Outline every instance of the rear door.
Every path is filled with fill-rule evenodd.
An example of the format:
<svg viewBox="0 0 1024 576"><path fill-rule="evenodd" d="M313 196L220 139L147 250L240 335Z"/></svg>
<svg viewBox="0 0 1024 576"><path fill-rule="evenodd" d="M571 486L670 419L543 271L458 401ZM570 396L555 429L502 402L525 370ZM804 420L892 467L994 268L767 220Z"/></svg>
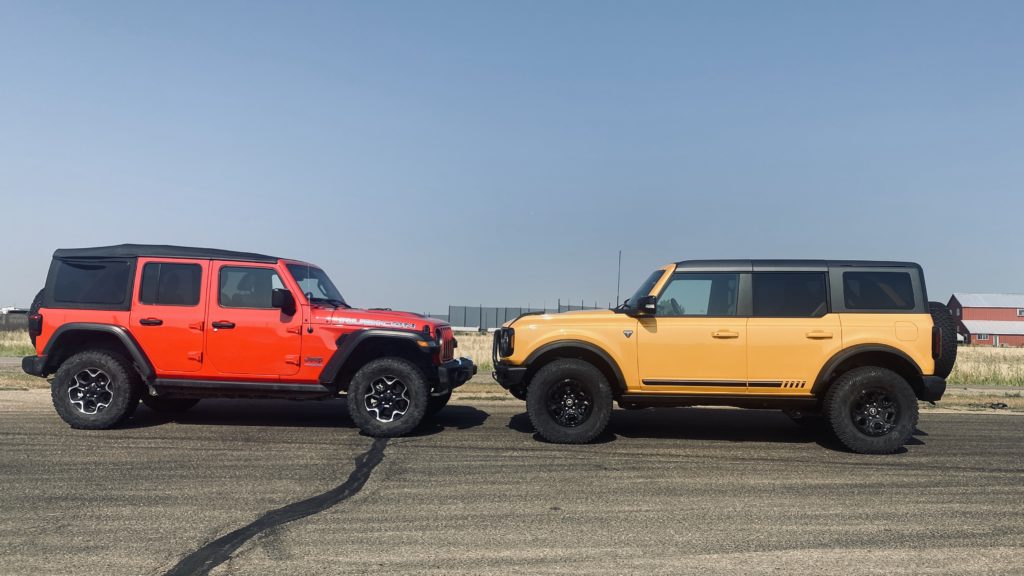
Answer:
<svg viewBox="0 0 1024 576"><path fill-rule="evenodd" d="M301 314L289 315L271 305L273 289L286 287L278 270L269 265L214 261L212 265L206 347L208 359L216 373L227 376L243 375L263 379L273 379L298 373L301 342Z"/></svg>
<svg viewBox="0 0 1024 576"><path fill-rule="evenodd" d="M201 370L203 366L204 334L204 323L207 300L208 260L191 260L148 258L140 258L137 265L138 287L133 297L130 319L131 333L140 344L160 375L189 373Z"/></svg>
<svg viewBox="0 0 1024 576"><path fill-rule="evenodd" d="M828 300L828 280L826 271L806 272L753 272L753 305L752 316L748 322L748 357L749 393L754 394L809 394L823 363L842 349L842 329L839 315L832 312Z"/></svg>

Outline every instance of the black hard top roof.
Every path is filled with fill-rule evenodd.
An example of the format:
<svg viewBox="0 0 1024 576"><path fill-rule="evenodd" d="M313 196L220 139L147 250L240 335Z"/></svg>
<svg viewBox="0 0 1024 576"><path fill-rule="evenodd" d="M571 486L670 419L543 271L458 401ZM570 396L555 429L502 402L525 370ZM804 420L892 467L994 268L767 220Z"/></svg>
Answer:
<svg viewBox="0 0 1024 576"><path fill-rule="evenodd" d="M831 268L910 268L921 269L918 264L910 262L887 261L849 260L684 260L676 263L677 269L700 271L711 271L715 270L726 271L825 271Z"/></svg>
<svg viewBox="0 0 1024 576"><path fill-rule="evenodd" d="M113 246L67 249L57 249L53 254L54 259L120 258L151 257L176 258L210 259L273 263L279 258L260 254L216 249L162 245L122 244Z"/></svg>

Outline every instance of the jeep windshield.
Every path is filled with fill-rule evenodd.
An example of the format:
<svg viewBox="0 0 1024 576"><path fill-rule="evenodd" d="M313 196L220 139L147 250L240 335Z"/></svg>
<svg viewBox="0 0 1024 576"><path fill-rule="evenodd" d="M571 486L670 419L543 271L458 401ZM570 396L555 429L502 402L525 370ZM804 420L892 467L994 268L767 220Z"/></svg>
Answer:
<svg viewBox="0 0 1024 576"><path fill-rule="evenodd" d="M341 294L327 275L322 269L301 264L287 264L286 267L309 301L314 304L326 304L337 307L350 307L344 300Z"/></svg>

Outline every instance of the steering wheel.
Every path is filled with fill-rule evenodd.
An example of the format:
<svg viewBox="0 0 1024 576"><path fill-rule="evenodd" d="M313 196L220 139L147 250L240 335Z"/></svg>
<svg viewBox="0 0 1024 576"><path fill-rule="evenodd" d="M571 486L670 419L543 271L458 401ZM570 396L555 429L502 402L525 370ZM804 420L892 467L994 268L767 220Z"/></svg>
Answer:
<svg viewBox="0 0 1024 576"><path fill-rule="evenodd" d="M660 313L672 316L680 316L684 315L684 310L678 303L675 298L670 298L666 301L659 302L659 308L662 308L661 304L664 304L664 311L659 311Z"/></svg>

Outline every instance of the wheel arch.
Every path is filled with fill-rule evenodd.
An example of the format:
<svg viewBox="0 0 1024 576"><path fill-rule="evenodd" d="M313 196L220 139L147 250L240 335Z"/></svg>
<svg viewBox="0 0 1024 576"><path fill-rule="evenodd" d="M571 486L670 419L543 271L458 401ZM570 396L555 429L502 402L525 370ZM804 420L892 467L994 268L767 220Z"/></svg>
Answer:
<svg viewBox="0 0 1024 576"><path fill-rule="evenodd" d="M372 359L388 356L395 356L409 360L422 369L431 366L433 353L436 349L436 344L424 335L416 332L376 329L364 329L342 335L337 341L337 348L321 372L319 382L323 385L333 387L340 391L347 390L349 384L356 371ZM434 375L425 369L424 375L430 380Z"/></svg>
<svg viewBox="0 0 1024 576"><path fill-rule="evenodd" d="M589 362L600 370L608 381L616 398L626 392L626 382L621 370L617 363L606 351L595 345L588 342L577 340L561 340L544 345L531 353L523 363L528 367L522 381L528 384L533 375L544 366L555 360L566 358L580 359Z"/></svg>
<svg viewBox="0 0 1024 576"><path fill-rule="evenodd" d="M923 385L922 371L919 365L908 355L896 348L890 346L873 344L855 346L842 351L833 356L823 367L819 373L812 388L812 393L819 398L823 398L828 389L838 376L854 368L865 366L875 366L888 369L898 374L906 380L916 394L920 395Z"/></svg>
<svg viewBox="0 0 1024 576"><path fill-rule="evenodd" d="M42 354L46 359L44 366L44 373L54 373L65 360L76 352L86 349L105 349L120 353L133 363L135 368L145 381L151 381L156 375L152 364L138 343L127 329L118 325L95 323L69 323L60 326L48 340Z"/></svg>

